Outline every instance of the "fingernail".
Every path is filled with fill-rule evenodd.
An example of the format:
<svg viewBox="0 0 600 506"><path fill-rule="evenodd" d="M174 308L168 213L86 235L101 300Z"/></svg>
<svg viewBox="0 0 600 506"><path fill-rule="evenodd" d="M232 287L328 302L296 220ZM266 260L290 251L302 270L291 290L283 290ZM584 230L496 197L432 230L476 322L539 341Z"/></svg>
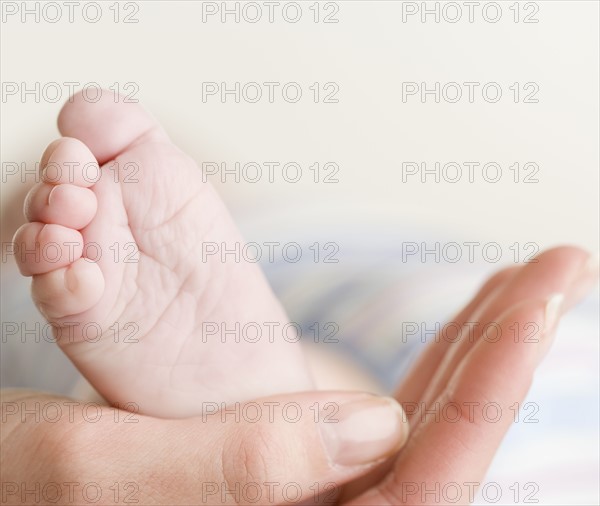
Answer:
<svg viewBox="0 0 600 506"><path fill-rule="evenodd" d="M553 343L557 325L563 311L565 296L561 293L557 293L550 295L546 302L542 335L539 341L539 363L547 354Z"/></svg>
<svg viewBox="0 0 600 506"><path fill-rule="evenodd" d="M57 185L53 187L48 195L48 205L52 205L54 199L55 193L59 187L59 185Z"/></svg>
<svg viewBox="0 0 600 506"><path fill-rule="evenodd" d="M563 303L565 298L563 294L559 293L555 293L550 296L546 302L545 313L544 330L544 334L548 334L550 332L555 328L561 314Z"/></svg>
<svg viewBox="0 0 600 506"><path fill-rule="evenodd" d="M72 264L66 268L64 280L65 282L65 287L69 292L74 293L77 289L79 285L78 277L77 273L74 268L75 264Z"/></svg>
<svg viewBox="0 0 600 506"><path fill-rule="evenodd" d="M57 183L60 179L60 167L58 164L50 162L42 169L41 173L41 177L42 181L52 183Z"/></svg>
<svg viewBox="0 0 600 506"><path fill-rule="evenodd" d="M370 464L381 460L391 455L400 449L406 441L408 434L408 426L402 407L393 399L384 397L371 396L339 405L339 409L335 415L323 418L320 423L322 437L328 454L332 463L343 466L354 466Z"/></svg>

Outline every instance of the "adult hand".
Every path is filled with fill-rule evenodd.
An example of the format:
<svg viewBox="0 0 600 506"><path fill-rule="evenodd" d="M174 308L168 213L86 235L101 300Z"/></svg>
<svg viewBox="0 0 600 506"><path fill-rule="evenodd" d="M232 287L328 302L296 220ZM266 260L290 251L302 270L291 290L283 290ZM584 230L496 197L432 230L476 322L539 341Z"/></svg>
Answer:
<svg viewBox="0 0 600 506"><path fill-rule="evenodd" d="M459 484L453 491L453 504L467 504L473 501L474 494L514 418L516 404L523 400L530 386L535 369L549 348L560 317L596 284L598 273L598 259L577 248L559 247L543 253L526 265L503 270L491 278L475 297L425 350L398 389L395 396L403 405L410 420L411 434L408 442L397 458L392 459L355 485L348 487L344 496L350 504L373 505L421 504L439 503L442 499L436 492L448 484ZM496 409L486 412L490 406Z"/></svg>
<svg viewBox="0 0 600 506"><path fill-rule="evenodd" d="M435 503L427 492L435 489L436 482L461 484L459 504L469 503L515 414L509 407L525 398L535 368L547 350L560 316L596 282L597 267L584 251L574 248L559 248L540 255L534 263L503 271L491 279L454 321L462 331L455 336L446 335L430 344L396 394L408 413L408 420L392 400L360 393L311 392L267 398L219 410L218 405L207 405L204 416L181 420L152 419L111 408L78 404L67 409L67 400L32 393L6 392L2 404L2 503L54 502L60 504L130 504L268 504L308 502L382 505ZM480 407L496 403L501 417L489 422ZM408 423L412 429L406 445Z"/></svg>
<svg viewBox="0 0 600 506"><path fill-rule="evenodd" d="M2 439L1 462L2 504L159 504L163 505L274 504L321 500L335 502L339 485L364 474L376 462L396 452L407 438L408 424L397 401L364 393L332 392L312 392L265 398L249 403L229 405L223 409L215 403L206 403L202 417L172 420L157 419L92 403L83 403L33 392L4 391L2 401Z"/></svg>

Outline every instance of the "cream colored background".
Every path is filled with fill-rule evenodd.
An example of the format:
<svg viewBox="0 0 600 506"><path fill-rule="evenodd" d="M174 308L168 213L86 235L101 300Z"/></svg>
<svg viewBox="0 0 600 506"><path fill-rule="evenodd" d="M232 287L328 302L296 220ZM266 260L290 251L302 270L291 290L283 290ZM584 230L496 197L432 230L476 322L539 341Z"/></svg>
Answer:
<svg viewBox="0 0 600 506"><path fill-rule="evenodd" d="M236 220L255 233L268 237L276 222L288 224L289 234L338 233L339 226L355 226L357 241L377 225L404 234L399 240L420 240L411 233L448 240L495 241L506 247L513 243L535 242L542 248L569 242L598 251L599 153L598 108L599 47L598 32L599 4L594 1L539 1L539 24L514 24L510 18L512 1L502 2L503 18L496 24L485 23L479 14L474 23L402 22L401 2L339 1L339 24L315 24L308 20L310 2L303 3L303 21L292 25L277 17L275 23L201 23L201 2L139 2L138 24L114 24L108 2L103 3L103 19L95 25L84 22L34 23L11 18L1 26L1 64L2 82L33 83L96 82L106 87L135 81L140 88L136 96L162 121L174 140L198 161L257 161L300 162L307 176L309 163L331 161L340 164L339 184L314 184L308 176L299 183L217 183ZM546 504L597 503L597 438L576 430L575 438L552 439L534 452L503 450L496 459L511 483L529 465L562 462L574 478L561 481L551 474L540 478ZM1 120L1 162L23 162L32 167L46 145L58 135L55 120L62 103L22 101L17 97L3 97ZM339 104L289 103L222 104L215 99L202 103L201 82L297 81L305 88L314 82L338 82ZM401 100L401 82L498 81L506 94L511 83L535 81L540 87L538 104L514 104L507 98L496 104L483 102L450 104ZM402 183L402 161L495 161L502 165L505 175L498 184L485 183L479 176L476 183L421 183L417 177ZM24 188L17 175L2 185L2 242L9 240L20 219L21 203L16 191ZM559 374L555 388L587 392L597 381L574 385L562 359L573 348L573 341L565 340L544 370ZM536 162L540 167L538 184L515 184L507 168L515 162ZM3 280L3 297L24 293L29 280L11 278L11 286ZM586 327L569 335L595 339ZM15 269L12 259L1 270Z"/></svg>
<svg viewBox="0 0 600 506"><path fill-rule="evenodd" d="M77 14L75 23L22 22L13 16L2 26L2 81L32 84L36 82L96 82L105 86L135 82L140 86L136 96L164 123L175 141L199 161L297 161L303 164L306 179L297 184L235 183L223 187L224 198L241 221L251 209L268 217L303 216L294 226L312 223L407 223L426 226L466 240L496 241L504 245L534 241L542 247L567 242L598 250L598 3L593 1L541 1L537 24L514 24L508 7L514 2L502 2L503 16L497 24L486 23L477 13L474 23L421 23L415 15L403 24L401 2L339 1L338 24L314 24L304 1L302 21L291 25L277 15L275 23L222 23L215 17L203 24L201 1L169 2L139 1L138 24L113 23L109 3L103 3L103 18L96 24L87 23ZM35 103L33 98L4 97L2 108L2 161L34 162L56 134L55 119L61 103ZM334 81L340 85L339 104L290 103L224 104L214 99L202 104L201 83L205 81L301 82L307 94L310 83ZM480 100L450 104L401 100L401 82L497 81L508 95L510 83L534 81L539 84L539 104L514 104L507 96L495 105ZM501 183L469 182L423 184L415 177L402 184L402 161L460 161L499 162L505 171ZM312 184L306 167L314 161L334 161L340 165L339 184ZM535 161L540 167L538 184L515 184L507 167L515 162ZM12 189L12 184L3 186L3 198Z"/></svg>

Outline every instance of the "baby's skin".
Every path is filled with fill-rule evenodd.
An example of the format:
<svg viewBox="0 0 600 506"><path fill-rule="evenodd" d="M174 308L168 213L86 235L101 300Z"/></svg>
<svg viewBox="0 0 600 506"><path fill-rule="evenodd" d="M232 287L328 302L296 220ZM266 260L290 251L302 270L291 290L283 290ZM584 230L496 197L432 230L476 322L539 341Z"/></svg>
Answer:
<svg viewBox="0 0 600 506"><path fill-rule="evenodd" d="M230 403L278 393L312 389L312 382L299 344L282 331L288 320L257 265L229 255L203 253L203 243L231 250L244 243L214 188L204 180L198 166L172 143L162 127L138 104L115 102L113 93L104 93L101 100L93 104L79 94L72 97L59 114L58 125L62 137L49 144L40 161L40 180L26 197L25 214L29 222L19 229L14 238L17 262L23 275L32 276L32 296L38 308L54 327L57 341L65 353L108 402L158 417L185 417L200 414L209 402ZM239 339L239 332L226 332L247 325L261 330L261 339Z"/></svg>

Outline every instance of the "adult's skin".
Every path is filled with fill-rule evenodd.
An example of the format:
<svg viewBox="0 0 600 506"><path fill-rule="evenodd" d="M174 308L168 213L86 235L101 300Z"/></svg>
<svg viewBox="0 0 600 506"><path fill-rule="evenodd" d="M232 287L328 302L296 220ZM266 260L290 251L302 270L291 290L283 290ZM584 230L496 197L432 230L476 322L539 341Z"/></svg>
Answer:
<svg viewBox="0 0 600 506"><path fill-rule="evenodd" d="M256 401L263 410L260 422L251 422L256 405L237 421L234 414L219 414L183 420L153 419L102 406L100 414L82 404L65 406L69 400L36 392L2 391L1 468L3 504L46 503L61 495L58 504L113 504L117 503L158 504L268 504L296 500L299 491L303 500L313 502L315 491L324 491L319 501L356 505L432 504L436 498L423 493L450 482L464 484L458 504L469 504L513 418L512 404L524 400L536 367L549 348L559 318L596 283L598 262L579 248L561 247L543 253L533 263L505 270L492 277L454 320L463 330L458 338L447 335L431 342L394 395L409 415L406 421L392 401L360 393L312 392L275 397ZM498 402L502 416L491 424L476 407ZM294 413L288 413L287 421L276 407L299 404L303 415L293 424ZM441 414L449 404L475 407L437 417L430 412L437 409ZM328 401L339 406L334 423L323 423L331 410ZM495 330L482 337L481 330L490 322L498 323L486 327ZM56 422L56 404L62 405L62 415ZM526 340L528 328L539 329ZM515 339L515 321L522 332ZM36 419L36 414L25 415L25 410L43 414ZM272 416L266 416L269 405L273 407ZM411 436L405 438L408 424ZM477 328L467 322L479 322Z"/></svg>

